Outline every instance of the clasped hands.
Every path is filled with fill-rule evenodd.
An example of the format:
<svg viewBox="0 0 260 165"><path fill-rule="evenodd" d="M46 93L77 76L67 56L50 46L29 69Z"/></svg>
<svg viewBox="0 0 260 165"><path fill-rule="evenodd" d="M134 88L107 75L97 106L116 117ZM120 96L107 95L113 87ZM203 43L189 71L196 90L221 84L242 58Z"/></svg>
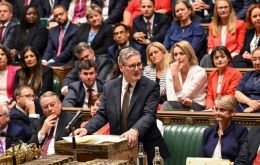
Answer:
<svg viewBox="0 0 260 165"><path fill-rule="evenodd" d="M150 40L145 38L146 36L147 35L142 32L137 32L135 33L134 33L133 37L137 42L141 44L146 45L150 44L152 42Z"/></svg>
<svg viewBox="0 0 260 165"><path fill-rule="evenodd" d="M130 129L121 135L120 134L120 138L126 138L128 142L128 144L131 148L132 147L136 145L138 141L138 137L139 133L137 129L133 128ZM79 128L74 131L75 137L76 135L81 137L82 136L86 135L87 133L87 129L85 128Z"/></svg>

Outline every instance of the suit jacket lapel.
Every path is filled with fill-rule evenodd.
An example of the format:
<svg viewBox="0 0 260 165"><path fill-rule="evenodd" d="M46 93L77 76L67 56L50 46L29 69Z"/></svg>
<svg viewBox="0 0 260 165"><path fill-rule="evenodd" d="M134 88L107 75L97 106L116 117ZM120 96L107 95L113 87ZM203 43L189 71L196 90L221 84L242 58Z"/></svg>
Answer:
<svg viewBox="0 0 260 165"><path fill-rule="evenodd" d="M138 99L139 96L140 98L140 93L142 93L145 88L145 86L144 79L141 78L136 84L135 88L132 95L128 111L128 114L131 112L135 103Z"/></svg>
<svg viewBox="0 0 260 165"><path fill-rule="evenodd" d="M121 112L121 100L122 84L122 78L119 78L117 82L116 84L115 82L113 93L114 94L110 96L113 97L114 97L115 102L116 114L117 115L116 118L118 120L120 120Z"/></svg>
<svg viewBox="0 0 260 165"><path fill-rule="evenodd" d="M102 24L100 28L97 32L91 44L92 48L93 46L94 48L97 43L97 41L100 41L100 39L103 35L104 31L103 28L104 24Z"/></svg>

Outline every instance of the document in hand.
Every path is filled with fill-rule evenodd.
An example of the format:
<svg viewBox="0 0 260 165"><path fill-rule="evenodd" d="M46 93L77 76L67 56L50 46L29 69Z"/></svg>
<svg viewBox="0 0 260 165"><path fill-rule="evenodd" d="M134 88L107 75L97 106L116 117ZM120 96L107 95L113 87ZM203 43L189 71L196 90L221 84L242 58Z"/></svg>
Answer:
<svg viewBox="0 0 260 165"><path fill-rule="evenodd" d="M86 143L95 144L99 144L107 142L120 142L126 140L125 138L120 138L120 136L114 135L85 135L87 136L83 136L81 137L75 136L76 143ZM72 141L72 137L70 136L66 137L63 137L64 140L71 143Z"/></svg>

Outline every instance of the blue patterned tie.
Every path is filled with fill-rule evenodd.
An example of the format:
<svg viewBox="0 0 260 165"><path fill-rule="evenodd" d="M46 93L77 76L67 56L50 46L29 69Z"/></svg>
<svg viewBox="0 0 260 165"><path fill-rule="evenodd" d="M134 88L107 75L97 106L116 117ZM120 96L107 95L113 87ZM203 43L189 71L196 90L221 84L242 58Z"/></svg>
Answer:
<svg viewBox="0 0 260 165"><path fill-rule="evenodd" d="M1 139L0 142L0 153L4 153L3 143Z"/></svg>

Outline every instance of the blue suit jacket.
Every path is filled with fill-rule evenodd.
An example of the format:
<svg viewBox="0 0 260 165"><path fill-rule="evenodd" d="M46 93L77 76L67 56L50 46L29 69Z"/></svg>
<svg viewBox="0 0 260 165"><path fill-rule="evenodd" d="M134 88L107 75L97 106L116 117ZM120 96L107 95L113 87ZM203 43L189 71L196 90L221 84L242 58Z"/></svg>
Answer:
<svg viewBox="0 0 260 165"><path fill-rule="evenodd" d="M162 42L164 41L164 38L169 27L171 23L171 20L169 16L165 14L157 13L155 13L154 17L154 21L153 25L152 32L153 37L149 39L153 42L156 41L163 43ZM137 32L142 32L146 34L147 32L147 25L144 20L143 15L138 15L133 21L133 34Z"/></svg>
<svg viewBox="0 0 260 165"><path fill-rule="evenodd" d="M108 11L108 15L109 15L107 19L104 22L108 24L114 24L119 22L122 21L124 9L125 9L128 3L128 0L110 0L109 2ZM103 0L91 0L91 3L94 3L98 5L102 8L103 6Z"/></svg>
<svg viewBox="0 0 260 165"><path fill-rule="evenodd" d="M6 134L16 138L23 141L24 142L28 142L30 139L32 134L30 134L26 131L27 130L20 125L12 122L9 122ZM16 143L14 142L12 142L12 140L8 138L6 138L6 149L10 148L12 143Z"/></svg>
<svg viewBox="0 0 260 165"><path fill-rule="evenodd" d="M244 142L248 132L247 128L244 127L236 124L232 122L229 127L225 129L221 138L221 155L223 159L228 159L233 162L237 157L243 143ZM203 136L202 145L201 156L204 157L210 157L210 159L213 155L213 153L218 142L219 137L218 136L218 125L216 125L205 129Z"/></svg>
<svg viewBox="0 0 260 165"><path fill-rule="evenodd" d="M58 56L56 56L58 49L59 43L59 39L60 27L58 26L53 28L49 30L49 37L47 47L45 51L42 59L47 61L51 59L52 59L56 62L50 64L53 66L55 65L60 66L64 65L70 61L73 55L72 48L74 44L75 39L75 35L78 29L78 26L70 22L68 27L67 28L62 41L62 45L61 54Z"/></svg>
<svg viewBox="0 0 260 165"><path fill-rule="evenodd" d="M137 82L130 101L128 116L128 129L133 128L137 129L139 132L139 141L143 142L145 151L148 156L148 161L150 165L154 156L154 147L159 146L162 157L165 158L169 156L169 152L160 132L156 124L156 117L157 107L159 99L159 85L146 77L142 76L140 80ZM103 93L102 97L101 104L97 113L89 122L85 127L88 131L88 135L94 133L108 122L110 126L110 134L115 135L119 135L123 133L120 128L121 118L121 99L122 77L108 81L103 87Z"/></svg>
<svg viewBox="0 0 260 165"><path fill-rule="evenodd" d="M6 46L11 49L13 48L13 44L15 37L15 30L17 26L17 23L13 20L11 20L7 25L4 31L4 35L3 33L1 44L5 45Z"/></svg>
<svg viewBox="0 0 260 165"><path fill-rule="evenodd" d="M108 47L108 55L111 60L112 60L112 61L114 65L117 61L119 50L119 48L117 44L114 44ZM147 64L146 63L146 53L144 47L141 45L132 41L129 41L129 46L133 47L134 48L140 52L142 56L141 58L143 63Z"/></svg>

